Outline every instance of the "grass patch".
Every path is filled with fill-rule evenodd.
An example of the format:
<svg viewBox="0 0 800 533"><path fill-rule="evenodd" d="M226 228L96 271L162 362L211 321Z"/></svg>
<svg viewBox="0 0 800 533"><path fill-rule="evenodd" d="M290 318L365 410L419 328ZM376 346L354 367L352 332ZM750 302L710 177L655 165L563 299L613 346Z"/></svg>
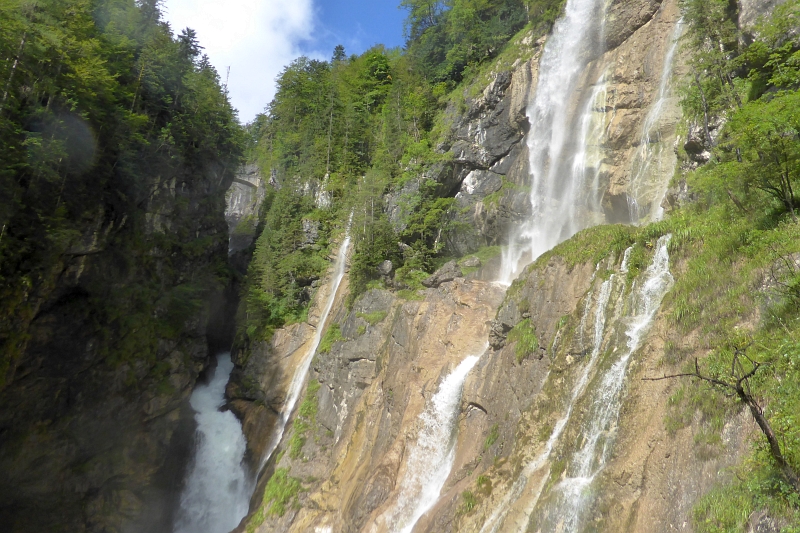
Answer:
<svg viewBox="0 0 800 533"><path fill-rule="evenodd" d="M306 442L306 435L309 430L316 429L316 417L318 410L318 398L317 394L321 386L317 379L312 379L309 383L303 401L299 407L297 416L293 422L292 431L292 435L289 440L288 447L288 452L291 459L299 459L302 455L302 450Z"/></svg>
<svg viewBox="0 0 800 533"><path fill-rule="evenodd" d="M317 394L321 387L319 380L313 379L308 383L306 394L303 401L300 406L298 411L298 415L309 420L313 423L315 423L318 410L318 398Z"/></svg>
<svg viewBox="0 0 800 533"><path fill-rule="evenodd" d="M484 442L484 447L483 445L484 450L488 450L499 438L499 424L494 424L491 429Z"/></svg>
<svg viewBox="0 0 800 533"><path fill-rule="evenodd" d="M422 285L422 281L430 277L430 274L424 271L416 269L408 269L405 267L401 267L396 271L395 280L408 286L410 290L420 290L426 288Z"/></svg>
<svg viewBox="0 0 800 533"><path fill-rule="evenodd" d="M264 522L265 518L272 516L277 516L282 517L285 513L287 509L287 505L291 502L293 506L299 507L298 495L302 490L302 485L300 480L289 476L289 469L285 468L278 468L269 480L266 485L262 501L262 505L250 521L246 527L246 533L253 533Z"/></svg>
<svg viewBox="0 0 800 533"><path fill-rule="evenodd" d="M388 316L388 312L384 311L378 311L371 313L357 313L357 317L361 318L373 326L381 322Z"/></svg>
<svg viewBox="0 0 800 533"><path fill-rule="evenodd" d="M467 490L462 492L462 508L464 513L469 513L473 511L477 505L478 502L476 496L471 491Z"/></svg>
<svg viewBox="0 0 800 533"><path fill-rule="evenodd" d="M330 352L334 343L344 341L345 339L342 335L339 324L332 324L325 333L320 341L317 353L320 354L325 354Z"/></svg>
<svg viewBox="0 0 800 533"><path fill-rule="evenodd" d="M397 292L397 296L402 299L412 301L420 301L424 300L424 295L416 290L408 289L404 289Z"/></svg>
<svg viewBox="0 0 800 533"><path fill-rule="evenodd" d="M531 319L524 319L515 326L509 333L507 338L508 342L516 343L515 348L515 353L518 365L527 357L532 354L536 353L539 347L539 342L534 329Z"/></svg>

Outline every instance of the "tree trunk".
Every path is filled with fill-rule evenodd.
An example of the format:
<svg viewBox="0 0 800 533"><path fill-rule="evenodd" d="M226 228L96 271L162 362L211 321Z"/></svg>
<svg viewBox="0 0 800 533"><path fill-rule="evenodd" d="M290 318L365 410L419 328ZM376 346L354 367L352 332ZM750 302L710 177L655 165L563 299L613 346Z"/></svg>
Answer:
<svg viewBox="0 0 800 533"><path fill-rule="evenodd" d="M770 424L764 415L762 410L754 398L740 385L735 388L740 400L748 406L752 415L768 442L771 455L776 462L781 471L796 491L800 492L800 479L791 466L786 461L782 453L779 442Z"/></svg>
<svg viewBox="0 0 800 533"><path fill-rule="evenodd" d="M27 32L24 32L18 50L17 54L12 64L10 73L7 81L4 90L2 101L0 101L0 114L4 109L5 105L9 92L12 80L16 70L19 64L21 56L24 50L25 44L26 44Z"/></svg>
<svg viewBox="0 0 800 533"><path fill-rule="evenodd" d="M700 93L704 114L704 132L706 136L706 140L709 146L713 146L713 144L710 133L709 124L709 110L707 101L703 90L700 81L699 75L695 71L694 76L695 82Z"/></svg>

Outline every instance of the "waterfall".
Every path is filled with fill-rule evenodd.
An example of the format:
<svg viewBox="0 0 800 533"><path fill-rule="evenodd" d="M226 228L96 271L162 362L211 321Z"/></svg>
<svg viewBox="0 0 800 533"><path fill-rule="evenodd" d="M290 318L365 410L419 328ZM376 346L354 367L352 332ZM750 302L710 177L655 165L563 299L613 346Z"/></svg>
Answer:
<svg viewBox="0 0 800 533"><path fill-rule="evenodd" d="M628 197L629 216L632 223L638 224L643 217L649 214L652 220L659 220L663 215L663 209L660 205L664 197L677 160L671 148L665 145L662 139L660 122L668 100L672 97L671 82L674 58L683 28L683 18L676 23L664 60L657 100L651 107L643 123L641 139L632 164L632 171Z"/></svg>
<svg viewBox="0 0 800 533"><path fill-rule="evenodd" d="M613 276L608 280L604 281L599 290L595 315L593 347L589 358L572 390L570 399L564 416L556 423L550 436L542 452L526 465L503 500L483 526L480 533L497 533L511 510L511 506L520 499L527 488L529 480L536 474L541 472L546 465L548 471L542 474L539 484L532 491L530 499L532 503L526 511L522 513L522 519L526 521L528 516L537 502L549 473L549 466L547 462L551 455L554 447L558 441L570 418L577 400L582 396L591 375L598 361L605 330L606 312L615 277ZM584 323L589 310L592 297L590 292L587 296L587 304L582 322ZM525 531L524 524L518 524L518 530Z"/></svg>
<svg viewBox="0 0 800 533"><path fill-rule="evenodd" d="M350 226L353 216L351 212L344 240L340 246L334 265L334 272L331 282L329 295L319 319L311 344L300 363L295 370L287 395L274 429L269 443L259 466L259 473L272 455L282 439L286 425L301 393L312 361L320 342L327 323L328 318L334 304L338 290L345 273L347 257L351 241L350 232Z"/></svg>
<svg viewBox="0 0 800 533"><path fill-rule="evenodd" d="M591 403L586 414L577 441L580 445L568 459L563 479L553 487L531 519L541 530L553 531L576 532L580 530L583 514L592 499L592 492L588 490L599 472L605 467L611 452L621 405L624 382L631 357L639 347L653 320L663 298L673 285L674 281L669 269L668 245L672 235L659 238L652 262L644 274L644 280L641 286L632 288L629 298L629 315L625 320L625 346L620 357L603 373L590 396Z"/></svg>
<svg viewBox="0 0 800 533"><path fill-rule="evenodd" d="M236 527L248 511L250 496L253 488L251 480L243 461L246 445L240 422L231 411L219 411L225 402L224 391L234 365L228 353L218 356L217 367L209 383L197 386L190 399L197 423L195 454L182 495L174 530L175 533L227 533Z"/></svg>
<svg viewBox="0 0 800 533"><path fill-rule="evenodd" d="M571 111L580 95L576 93L578 81L587 64L601 50L605 4L605 0L568 0L564 15L557 23L545 46L540 63L538 84L535 95L528 107L527 114L531 128L527 138L532 185L530 198L533 214L510 238L509 246L504 250L500 281L508 285L521 268L552 247L570 237L585 225L584 217L578 216L578 199L583 191L586 174L585 148L572 151L572 144L586 143L590 128L583 119L576 127ZM595 98L604 92L602 78L591 95ZM588 102L589 113L596 107L591 96Z"/></svg>
<svg viewBox="0 0 800 533"><path fill-rule="evenodd" d="M400 483L397 502L383 517L390 531L398 533L410 533L417 522L437 501L443 486L449 476L455 460L456 446L456 425L461 403L463 386L468 374L480 358L479 356L468 356L441 383L438 391L430 400L424 412L419 417L421 427L417 440L409 452L405 475Z"/></svg>

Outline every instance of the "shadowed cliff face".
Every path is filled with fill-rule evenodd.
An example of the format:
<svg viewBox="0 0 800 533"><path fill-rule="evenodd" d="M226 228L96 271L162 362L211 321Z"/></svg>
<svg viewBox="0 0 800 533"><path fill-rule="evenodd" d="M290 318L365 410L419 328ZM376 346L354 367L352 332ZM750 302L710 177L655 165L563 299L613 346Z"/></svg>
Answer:
<svg viewBox="0 0 800 533"><path fill-rule="evenodd" d="M84 241L87 247L54 267L54 283L36 292L38 310L28 328L29 339L8 384L0 393L0 521L11 531L132 531L169 531L193 432L192 412L185 401L208 360L209 299L223 288L214 278L215 267L226 264L227 236L224 213L224 192L233 176L207 168L205 172L154 182L145 212L131 217L123 228L109 226L102 216L87 226ZM160 288L140 308L123 307L128 291L138 291L144 279ZM171 238L173 245L202 241L202 248L166 255ZM142 318L136 326L125 322Z"/></svg>

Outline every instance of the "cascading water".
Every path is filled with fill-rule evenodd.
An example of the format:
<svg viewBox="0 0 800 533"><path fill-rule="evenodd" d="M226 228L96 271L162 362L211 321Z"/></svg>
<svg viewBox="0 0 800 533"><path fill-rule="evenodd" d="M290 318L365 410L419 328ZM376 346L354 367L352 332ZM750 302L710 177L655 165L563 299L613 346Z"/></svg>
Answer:
<svg viewBox="0 0 800 533"><path fill-rule="evenodd" d="M236 527L248 511L250 497L253 489L251 479L243 462L246 446L241 424L231 411L219 411L225 401L224 394L226 385L234 365L229 354L218 355L217 366L209 384L196 386L189 403L196 412L197 429L195 454L183 493L174 529L174 533L227 533Z"/></svg>
<svg viewBox="0 0 800 533"><path fill-rule="evenodd" d="M468 356L442 382L437 393L432 397L423 413L419 417L422 426L416 442L411 449L406 468L406 473L400 485L397 502L383 517L391 532L410 533L417 522L436 502L453 466L456 449L456 424L462 396L463 386L468 374L480 358L479 356Z"/></svg>
<svg viewBox="0 0 800 533"><path fill-rule="evenodd" d="M259 471L263 468L279 444L283 436L287 422L290 418L294 408L301 393L312 361L320 342L331 310L334 304L338 290L345 273L347 257L351 241L350 232L350 225L352 221L351 213L344 239L339 249L334 265L334 272L331 282L329 295L318 322L315 333L310 346L300 363L296 368L283 406L271 436L271 440L263 456L259 467Z"/></svg>
<svg viewBox="0 0 800 533"><path fill-rule="evenodd" d="M510 239L509 246L504 250L500 281L508 285L522 267L587 225L586 217L579 216L578 205L586 177L585 149L571 150L573 145L587 142L588 127L582 128L580 122L576 125L571 109L576 105L581 106L581 95L576 95L576 86L585 67L602 49L605 0L568 0L564 15L556 24L552 34L548 39L540 62L538 83L535 95L528 107L527 113L531 129L527 137L531 178L531 197L532 215ZM595 98L602 93L602 80L591 93ZM590 96L589 111L595 104ZM597 197L595 193L590 195L590 199Z"/></svg>
<svg viewBox="0 0 800 533"><path fill-rule="evenodd" d="M633 224L637 224L648 214L652 220L659 220L663 215L663 209L660 205L664 197L677 160L672 148L663 143L661 121L666 109L669 99L673 97L671 83L675 55L683 28L683 19L676 23L664 61L657 99L650 109L644 121L640 143L633 162L628 194L628 204L630 220Z"/></svg>
<svg viewBox="0 0 800 533"><path fill-rule="evenodd" d="M668 245L672 235L667 235L659 239L652 262L644 274L644 282L631 290L629 305L630 314L626 321L626 344L621 356L599 377L599 384L592 389L591 401L577 440L580 444L579 448L568 458L563 480L553 487L532 515L530 521L543 531L580 532L584 512L591 500L592 494L589 488L608 460L616 431L624 382L631 357L639 347L653 320L663 298L673 285L674 281L669 269Z"/></svg>
<svg viewBox="0 0 800 533"><path fill-rule="evenodd" d="M598 360L605 332L606 310L612 290L615 275L608 280L604 281L599 290L595 315L593 347L589 359L574 386L564 416L556 423L550 436L541 453L528 463L515 481L509 492L482 527L480 533L497 533L509 518L514 522L518 531L524 531L527 522L527 518L538 500L549 472L548 460L571 416L576 402L582 395ZM508 516L513 506L523 495L528 488L528 483L538 473L541 479L528 496L529 503L517 518ZM589 312L592 297L589 293L582 323L584 325ZM503 531L509 531L509 523Z"/></svg>

